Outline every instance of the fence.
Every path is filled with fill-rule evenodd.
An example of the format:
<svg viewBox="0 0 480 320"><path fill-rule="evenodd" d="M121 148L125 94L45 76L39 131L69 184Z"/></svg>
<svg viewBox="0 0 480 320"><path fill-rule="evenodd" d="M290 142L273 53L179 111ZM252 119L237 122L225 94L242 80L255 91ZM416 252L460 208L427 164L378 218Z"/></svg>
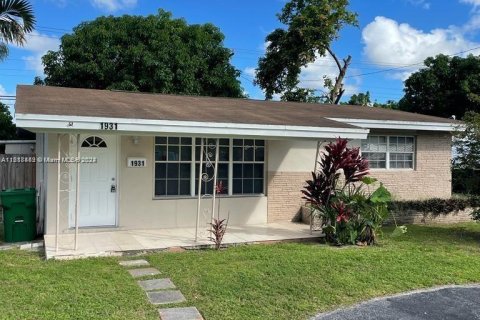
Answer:
<svg viewBox="0 0 480 320"><path fill-rule="evenodd" d="M24 160L29 160L25 157L30 157L34 158L34 156L18 155L0 155L0 190L12 188L22 188L35 187L36 183L36 163L32 161L21 161Z"/></svg>

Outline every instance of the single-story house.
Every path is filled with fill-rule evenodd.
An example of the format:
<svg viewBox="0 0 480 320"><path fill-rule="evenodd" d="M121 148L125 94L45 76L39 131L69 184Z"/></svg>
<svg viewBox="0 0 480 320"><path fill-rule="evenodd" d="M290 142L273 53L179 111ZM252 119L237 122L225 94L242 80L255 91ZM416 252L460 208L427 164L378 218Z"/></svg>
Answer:
<svg viewBox="0 0 480 320"><path fill-rule="evenodd" d="M66 233L73 228L116 228L120 230L186 227L195 227L197 217L198 184L201 179L202 202L210 201L215 186L209 177L216 171L217 185L216 196L221 216L230 216L230 225L253 225L295 219L303 202L300 191L314 168L318 142L326 143L338 137L349 139L351 146L361 147L362 154L370 160L371 174L385 184L398 199L447 198L451 196L451 175L450 171L452 132L459 123L454 120L379 108L249 100L240 99L139 93L115 91L20 85L17 89L16 112L17 125L37 133L37 179L45 234ZM78 177L75 161L69 161L79 155L81 159ZM201 158L202 144L207 156ZM55 161L60 156L63 160L59 166ZM203 169L199 176L201 161Z"/></svg>

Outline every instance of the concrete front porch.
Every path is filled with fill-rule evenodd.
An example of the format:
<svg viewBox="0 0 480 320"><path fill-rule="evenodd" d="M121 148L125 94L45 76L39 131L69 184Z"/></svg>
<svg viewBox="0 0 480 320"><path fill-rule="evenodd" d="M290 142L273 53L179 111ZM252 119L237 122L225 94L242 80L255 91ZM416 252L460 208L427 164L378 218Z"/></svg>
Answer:
<svg viewBox="0 0 480 320"><path fill-rule="evenodd" d="M212 242L208 240L208 232L204 231L200 232L198 242L194 242L195 228L177 228L175 229L133 230L118 230L92 231L82 230L78 236L78 250L74 250L74 234L59 234L59 250L55 251L55 235L44 235L46 259L65 259L119 255L136 252L162 250L178 247L192 249L212 245ZM254 243L269 241L296 240L322 237L322 232L315 231L310 235L309 225L298 223L282 222L259 225L237 226L229 226L225 235L223 243L227 245Z"/></svg>

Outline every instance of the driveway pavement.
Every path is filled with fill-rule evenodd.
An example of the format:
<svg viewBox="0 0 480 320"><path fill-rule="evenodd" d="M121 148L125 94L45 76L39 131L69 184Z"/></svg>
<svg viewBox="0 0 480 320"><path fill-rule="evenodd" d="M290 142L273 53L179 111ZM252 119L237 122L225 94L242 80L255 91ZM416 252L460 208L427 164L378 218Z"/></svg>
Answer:
<svg viewBox="0 0 480 320"><path fill-rule="evenodd" d="M474 285L470 286L453 286L437 288L429 290L412 292L404 294L371 300L355 306L317 315L311 320L340 320L361 319L365 320L372 319L378 320L387 319L418 320L428 319L429 320L449 320L453 319L470 320L480 319L480 285Z"/></svg>

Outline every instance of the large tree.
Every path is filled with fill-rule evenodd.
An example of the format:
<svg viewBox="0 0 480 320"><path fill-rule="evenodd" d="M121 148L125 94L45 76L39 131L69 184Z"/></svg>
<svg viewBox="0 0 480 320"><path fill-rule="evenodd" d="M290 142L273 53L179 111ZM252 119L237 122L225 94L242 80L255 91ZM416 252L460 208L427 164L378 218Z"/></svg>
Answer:
<svg viewBox="0 0 480 320"><path fill-rule="evenodd" d="M425 60L425 68L421 69L417 72L413 73L405 82L405 94L399 103L399 108L402 110L430 115L445 117L456 116L457 119L461 119L467 111L480 112L480 58L476 56L471 55L465 58L459 57L451 57L444 55L439 55Z"/></svg>
<svg viewBox="0 0 480 320"><path fill-rule="evenodd" d="M453 160L454 168L480 170L480 113L468 112L464 116L464 126L463 130L458 130L455 132L454 147L456 155Z"/></svg>
<svg viewBox="0 0 480 320"><path fill-rule="evenodd" d="M255 81L265 92L266 98L271 100L274 94L283 94L282 100L294 99L307 100L312 97L305 98L305 93L309 93L303 88L298 88L301 69L321 56L329 55L333 58L338 69L338 76L334 79L324 78L325 86L329 92L322 96L324 102L339 103L344 92L343 81L348 67L351 61L350 56L342 60L338 58L331 47L333 42L338 39L340 30L347 25L357 25L357 14L348 10L349 0L290 0L284 7L278 16L279 20L286 28L278 28L268 35L266 39L268 44L265 56L260 58Z"/></svg>
<svg viewBox="0 0 480 320"><path fill-rule="evenodd" d="M182 19L173 19L170 13L160 10L157 15L142 16L100 17L93 21L82 23L73 29L73 33L62 37L59 51L50 51L42 58L45 69L45 85L101 89L112 89L147 92L188 94L195 95L236 97L243 97L243 91L237 78L240 73L229 63L233 53L223 45L224 35L213 24L189 25Z"/></svg>
<svg viewBox="0 0 480 320"><path fill-rule="evenodd" d="M13 119L7 105L4 105L6 104L0 102L0 140L7 140L14 139L16 136L16 127L14 123L13 124Z"/></svg>
<svg viewBox="0 0 480 320"><path fill-rule="evenodd" d="M0 61L6 58L8 54L8 44L24 45L26 40L25 35L34 30L35 20L32 7L27 0L0 0Z"/></svg>

